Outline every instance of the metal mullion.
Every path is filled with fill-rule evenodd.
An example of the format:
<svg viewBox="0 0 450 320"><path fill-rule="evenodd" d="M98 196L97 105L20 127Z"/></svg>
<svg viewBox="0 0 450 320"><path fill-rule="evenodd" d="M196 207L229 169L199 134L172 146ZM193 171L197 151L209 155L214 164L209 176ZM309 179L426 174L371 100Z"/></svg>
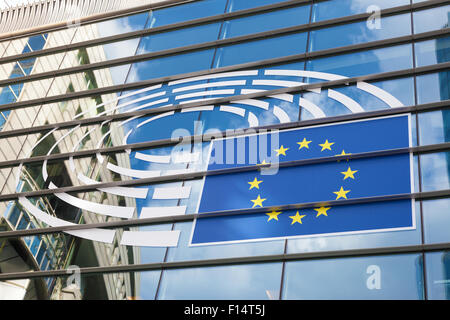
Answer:
<svg viewBox="0 0 450 320"><path fill-rule="evenodd" d="M87 185L62 187L51 189L24 192L20 192L11 194L0 194L0 201L16 200L21 197L33 197L64 192L81 192L94 191L99 188L105 188L119 186L136 186L149 185L161 183L165 183L199 179L208 176L218 175L242 172L255 171L263 170L264 168L268 168L270 164L265 165L253 165L221 169L192 172L187 173L130 180L120 181L105 182ZM325 163L343 160L367 158L374 157L387 156L409 152L415 154L423 153L440 152L450 150L450 142L445 143L423 146L394 149L344 155L337 155L327 157L281 162L276 165L282 168L287 167Z"/></svg>
<svg viewBox="0 0 450 320"><path fill-rule="evenodd" d="M374 248L354 249L326 251L284 254L266 255L242 257L195 260L181 261L161 262L142 264L123 265L96 267L87 267L79 269L79 274L84 275L90 275L111 273L132 272L140 272L156 270L182 269L189 268L219 266L241 265L248 264L281 262L296 261L318 259L323 259L346 258L360 256L373 256L442 251L450 248L450 243L439 243L437 244L428 244L384 247ZM8 273L0 274L0 281L62 276L66 276L71 273L64 269L59 270L45 271L22 272Z"/></svg>
<svg viewBox="0 0 450 320"><path fill-rule="evenodd" d="M117 121L126 119L133 116L156 115L164 112L185 109L202 106L209 104L215 104L228 103L238 100L254 98L261 98L282 93L295 93L317 88L321 89L347 86L351 83L356 83L360 81L364 81L389 80L414 75L419 75L438 71L450 68L450 62L447 62L434 65L389 72L368 75L302 85L300 86L283 88L248 94L212 99L205 102L194 102L150 109L141 110L132 112L118 113L111 115L68 121L61 123L47 125L0 132L0 138L8 137L39 132L56 128L64 128L73 127L79 125L86 125L97 124L107 120ZM66 101L79 98L80 92L78 93L70 93L57 96L37 99L0 106L0 111L8 111L37 105L54 103L60 101ZM93 89L81 92L83 94L93 91L101 93L89 95L105 94L105 92L100 92L104 89ZM113 92L120 91L124 86L129 87L129 83L124 85L113 86ZM156 84L153 81L148 84ZM12 104L15 108L11 109Z"/></svg>

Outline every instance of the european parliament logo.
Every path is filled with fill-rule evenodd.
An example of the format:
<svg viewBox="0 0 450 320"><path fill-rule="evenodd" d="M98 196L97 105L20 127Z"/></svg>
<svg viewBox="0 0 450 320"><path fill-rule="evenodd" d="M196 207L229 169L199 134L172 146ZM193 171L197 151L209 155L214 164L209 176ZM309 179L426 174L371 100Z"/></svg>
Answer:
<svg viewBox="0 0 450 320"><path fill-rule="evenodd" d="M412 159L408 149L410 142L409 116L391 117L290 130L279 133L279 145L274 151L280 166L276 174L265 175L263 170L249 170L232 173L207 175L204 180L203 192L199 205L199 213L210 213L196 220L192 232L191 245L213 244L342 234L415 229L413 199L390 200L394 196L412 193ZM212 171L226 167L230 169L230 164L210 163L207 170ZM251 136L234 138L236 145L250 144ZM261 208L257 213L233 213L234 210ZM403 150L403 152L393 152L383 155L383 150ZM351 204L339 203L346 200L358 200ZM346 156L335 160L329 157Z"/></svg>
<svg viewBox="0 0 450 320"><path fill-rule="evenodd" d="M200 212L200 217L194 221L190 245L212 244L294 237L414 229L413 201L410 197L412 183L411 170L409 115L312 127L301 129L262 133L262 128L271 125L284 125L294 121L318 119L339 115L363 113L374 109L403 107L402 102L380 87L363 81L340 88L317 88L269 95L270 90L303 86L309 83L349 79L341 75L300 69L278 69L242 70L205 75L165 82L129 92L89 107L76 115L74 120L93 114L101 116L155 109L156 114L130 116L121 121L107 121L88 129L80 125L67 130L52 129L35 141L26 157L42 147L49 155L68 148L73 152L99 149L110 146L131 146L115 156L97 152L89 168L101 168L98 175L87 171L87 158L69 157L66 170L73 185L88 186L95 192L79 194L57 190L62 187L48 169L47 159L31 178L43 179L57 201L82 210L85 224L112 219L134 219L163 218ZM120 245L143 247L177 247L183 231L176 228L168 230L92 228L66 231L70 235L98 242L112 244L116 238ZM172 137L179 143L181 137L210 134L210 130L221 133L230 130L235 133L245 130L238 138L217 138L210 144L215 163L205 164L204 152L209 141L190 141L171 147L132 149L132 144ZM28 196L20 196L17 202L33 219L49 227L74 226L78 224L56 216L50 208ZM179 183L163 183L135 186L92 187L99 183L111 181L112 177L125 180L169 177L206 171L205 179ZM21 191L28 173L22 164L16 170L17 193ZM270 171L264 165L258 170L234 172L244 166L269 163ZM184 130L198 121L205 124L206 132L197 128L192 132ZM254 149L243 158L237 147L243 144ZM242 214L247 208L258 212ZM352 154L349 159L334 156ZM384 150L395 150L389 155L383 154ZM214 174L223 169L229 170L222 174ZM183 105L200 102L200 106ZM373 151L382 153L372 157ZM371 156L360 157L365 152Z"/></svg>

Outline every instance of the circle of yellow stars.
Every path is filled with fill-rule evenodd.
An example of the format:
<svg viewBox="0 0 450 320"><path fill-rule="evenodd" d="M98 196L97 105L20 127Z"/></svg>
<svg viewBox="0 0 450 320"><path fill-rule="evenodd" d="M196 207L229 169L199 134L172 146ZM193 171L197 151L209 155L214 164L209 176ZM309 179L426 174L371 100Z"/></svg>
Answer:
<svg viewBox="0 0 450 320"><path fill-rule="evenodd" d="M355 180L355 175L359 170L353 170L349 165L347 170L339 173L344 174L343 180L350 179ZM346 195L352 191L350 190L345 190L342 185L339 190L333 192L336 196L336 200L343 199L348 199ZM313 208L316 212L316 218L323 216L328 217L328 212L332 207L328 207L322 206L318 208ZM298 210L295 215L288 217L292 220L291 225L302 224L302 219L307 216L304 214L300 214ZM335 143L327 139L322 143L317 144L321 147L321 152L327 151L333 151L332 147ZM304 137L303 140L296 142L299 145L298 150L309 149L312 141ZM272 210L271 212L266 213L268 222L272 220L278 221L278 217L283 211ZM257 198L253 200L249 200L253 203L252 208L259 207L263 207L263 202L267 200L266 198L261 198L261 194L258 194ZM249 186L249 190L256 189L260 190L260 184L264 182L255 177L253 181L248 182ZM279 148L274 150L277 157L286 156L286 152L291 149L282 145ZM346 153L344 149L340 154L336 154L335 156L340 156L349 155L352 153ZM260 165L268 164L265 160Z"/></svg>

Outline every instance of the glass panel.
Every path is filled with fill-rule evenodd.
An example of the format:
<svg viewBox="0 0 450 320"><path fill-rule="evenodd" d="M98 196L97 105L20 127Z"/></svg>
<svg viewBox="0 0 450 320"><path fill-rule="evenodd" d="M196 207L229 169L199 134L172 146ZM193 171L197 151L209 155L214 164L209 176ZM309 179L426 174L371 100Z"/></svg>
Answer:
<svg viewBox="0 0 450 320"><path fill-rule="evenodd" d="M450 233L448 232L450 229L450 199L440 199L438 200L430 200L422 202L423 213L424 227L425 243L439 243L450 242Z"/></svg>
<svg viewBox="0 0 450 320"><path fill-rule="evenodd" d="M222 34L222 38L228 38L255 33L272 30L289 27L297 25L307 24L309 21L309 16L310 10L309 6L301 6L297 7L267 12L262 14L249 16L237 19L228 20L224 22ZM247 4L247 1L243 2ZM243 3L242 1L238 3Z"/></svg>
<svg viewBox="0 0 450 320"><path fill-rule="evenodd" d="M340 259L287 262L285 268L284 289L282 295L282 299L336 299L340 300L349 299L423 299L423 271L421 255L416 254L404 255L383 256L375 257L360 257Z"/></svg>
<svg viewBox="0 0 450 320"><path fill-rule="evenodd" d="M184 28L169 32L155 34L150 36L142 37L137 54L141 54L179 47L217 40L221 23L214 23L212 24L203 25L190 28Z"/></svg>
<svg viewBox="0 0 450 320"><path fill-rule="evenodd" d="M372 12L376 9L382 9L410 4L410 0L399 0L395 1L385 0L331 0L329 1L321 1L314 4L313 9L313 22L337 18L340 17L353 15L362 13L366 13L368 10Z"/></svg>
<svg viewBox="0 0 450 320"><path fill-rule="evenodd" d="M230 0L229 9L230 12L253 8L267 5L287 1L285 0L244 0L246 1L238 0Z"/></svg>
<svg viewBox="0 0 450 320"><path fill-rule="evenodd" d="M450 152L439 152L441 153L424 154L420 156L421 166L422 188L422 192L431 191L449 189L450 187L450 178L449 174L450 162Z"/></svg>
<svg viewBox="0 0 450 320"><path fill-rule="evenodd" d="M157 298L161 300L180 299L186 299L190 300L201 299L230 299L234 300L246 299L259 300L278 299L280 286L282 263L267 263L261 264L211 267L207 268L194 268L165 271L162 277L159 293Z"/></svg>
<svg viewBox="0 0 450 320"><path fill-rule="evenodd" d="M443 71L438 73L434 73L418 76L417 77L417 86L418 104L422 104L440 101L446 100L450 99L450 71Z"/></svg>
<svg viewBox="0 0 450 320"><path fill-rule="evenodd" d="M448 6L443 6L425 10L417 11L413 13L414 27L414 31L416 34L434 30L444 29L449 27L450 15L450 5L446 5Z"/></svg>
<svg viewBox="0 0 450 320"><path fill-rule="evenodd" d="M196 1L155 10L151 14L149 26L150 28L196 19L204 17L212 16L224 13L225 11L226 0L203 0L199 1Z"/></svg>
<svg viewBox="0 0 450 320"><path fill-rule="evenodd" d="M450 252L445 251L443 252L438 252L426 253L425 260L426 258L427 281L427 285L428 299L435 300L450 300Z"/></svg>
<svg viewBox="0 0 450 320"><path fill-rule="evenodd" d="M314 51L357 44L367 42L403 36L411 34L411 21L409 13L395 16L382 17L380 21L381 25L380 28L370 28L365 21L328 28L311 31L310 39L310 51Z"/></svg>
<svg viewBox="0 0 450 320"><path fill-rule="evenodd" d="M450 141L450 109L441 110L430 112L418 113L419 127L419 141L421 145L425 145L442 143Z"/></svg>
<svg viewBox="0 0 450 320"><path fill-rule="evenodd" d="M445 37L421 42L414 43L415 47L416 65L419 66L423 66L446 62L450 61L450 37Z"/></svg>
<svg viewBox="0 0 450 320"><path fill-rule="evenodd" d="M412 68L412 55L411 44L378 49L335 56L311 60L307 62L307 70L327 72L347 76L354 76L385 72Z"/></svg>
<svg viewBox="0 0 450 320"><path fill-rule="evenodd" d="M306 48L306 33L298 33L300 34L295 34L261 40L253 41L219 48L216 57L214 64L215 68L237 64L285 56L304 53ZM245 55L241 54L243 52L247 53Z"/></svg>

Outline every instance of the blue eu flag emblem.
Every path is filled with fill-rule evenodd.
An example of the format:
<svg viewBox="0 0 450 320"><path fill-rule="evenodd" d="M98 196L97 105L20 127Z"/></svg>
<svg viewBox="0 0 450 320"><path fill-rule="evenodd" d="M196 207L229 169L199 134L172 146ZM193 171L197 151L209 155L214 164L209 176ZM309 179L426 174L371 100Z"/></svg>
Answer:
<svg viewBox="0 0 450 320"><path fill-rule="evenodd" d="M280 163L295 163L289 166L280 165L276 174L265 174L263 169L206 176L199 205L200 217L196 219L191 237L191 245L213 244L355 233L406 230L415 228L413 199L408 196L413 192L412 157L408 149L411 144L410 115L397 116L281 131L278 135L279 143L275 146L270 138L263 139L264 143L257 143L258 149L263 147L273 151L273 157ZM249 165L250 155L245 155L245 161L239 161L238 145L251 145L256 136L245 136L226 141L234 147L223 152L223 157L234 161L209 163L208 170L212 170ZM304 161L298 166L299 161L349 155L363 155L372 152L372 156L326 161ZM233 214L234 210L258 208L258 212ZM268 162L258 157L258 164ZM213 148L221 141L213 141ZM384 199L379 202L372 199ZM383 153L388 150L396 151Z"/></svg>

